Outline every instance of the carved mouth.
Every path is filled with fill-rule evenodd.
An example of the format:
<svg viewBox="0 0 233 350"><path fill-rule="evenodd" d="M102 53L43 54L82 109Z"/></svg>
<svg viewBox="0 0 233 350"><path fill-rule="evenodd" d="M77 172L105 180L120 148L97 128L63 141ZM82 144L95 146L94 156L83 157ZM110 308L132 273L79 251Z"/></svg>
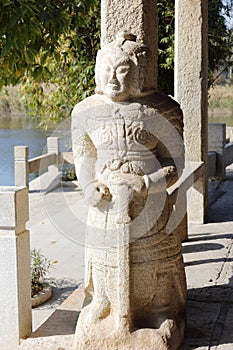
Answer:
<svg viewBox="0 0 233 350"><path fill-rule="evenodd" d="M109 88L113 90L119 90L119 86L117 84L113 84L112 83L108 84Z"/></svg>

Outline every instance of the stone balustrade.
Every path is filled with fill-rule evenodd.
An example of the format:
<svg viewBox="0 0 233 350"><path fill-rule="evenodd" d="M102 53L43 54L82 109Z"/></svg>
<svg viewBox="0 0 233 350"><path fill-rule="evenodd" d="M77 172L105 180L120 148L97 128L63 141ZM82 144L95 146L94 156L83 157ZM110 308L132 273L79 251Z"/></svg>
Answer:
<svg viewBox="0 0 233 350"><path fill-rule="evenodd" d="M29 174L36 172L40 172L48 168L48 173L51 183L55 178L59 178L60 174L59 169L60 164L73 164L73 157L72 152L61 152L59 142L59 138L55 137L48 137L47 140L47 153L31 159L28 159L29 151L28 146L19 146L15 147L15 186L29 186Z"/></svg>
<svg viewBox="0 0 233 350"><path fill-rule="evenodd" d="M218 179L224 179L226 174L226 167L233 163L233 138L231 138L232 132L232 128L227 128L225 123L209 123L208 126L208 174L209 177L214 177Z"/></svg>
<svg viewBox="0 0 233 350"><path fill-rule="evenodd" d="M32 325L31 302L30 256L29 232L25 227L29 217L28 200L28 190L24 187L5 187L0 187L0 274L1 278L0 297L1 302L0 307L0 338L1 350L12 350L18 347L20 339L28 336L31 332Z"/></svg>

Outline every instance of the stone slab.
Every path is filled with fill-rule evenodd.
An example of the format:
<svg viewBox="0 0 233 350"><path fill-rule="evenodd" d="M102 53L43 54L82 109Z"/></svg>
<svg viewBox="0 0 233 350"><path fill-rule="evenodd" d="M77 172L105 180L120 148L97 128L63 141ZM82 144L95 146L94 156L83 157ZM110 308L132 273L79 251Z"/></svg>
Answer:
<svg viewBox="0 0 233 350"><path fill-rule="evenodd" d="M83 286L81 286L73 292L52 314L36 331L31 334L30 338L22 341L19 350L28 350L33 348L33 350L70 350L72 345L77 321L80 311L82 307L84 296L84 290Z"/></svg>
<svg viewBox="0 0 233 350"><path fill-rule="evenodd" d="M214 151L220 153L222 153L223 147L225 146L226 142L226 124L224 123L208 123L208 150L210 151Z"/></svg>
<svg viewBox="0 0 233 350"><path fill-rule="evenodd" d="M18 236L0 236L0 254L1 258L0 267L1 284L0 293L0 336L1 350L11 350L17 347L20 337L24 337L29 335L31 331L31 326L32 322L31 317L31 308L30 273L29 232L25 231L24 233Z"/></svg>
<svg viewBox="0 0 233 350"><path fill-rule="evenodd" d="M220 343L222 344L221 347L218 348L223 349L225 349L224 346L226 346L226 349L231 349L233 348L233 308L233 303L232 303L228 305L228 309L226 317L224 324L224 328L222 333ZM231 345L231 348L230 347Z"/></svg>
<svg viewBox="0 0 233 350"><path fill-rule="evenodd" d="M7 230L14 230L17 235L25 230L25 225L29 218L28 201L28 190L24 187L20 187L10 186L12 187L4 186L0 186L0 207L1 211L0 222L0 234L7 234Z"/></svg>

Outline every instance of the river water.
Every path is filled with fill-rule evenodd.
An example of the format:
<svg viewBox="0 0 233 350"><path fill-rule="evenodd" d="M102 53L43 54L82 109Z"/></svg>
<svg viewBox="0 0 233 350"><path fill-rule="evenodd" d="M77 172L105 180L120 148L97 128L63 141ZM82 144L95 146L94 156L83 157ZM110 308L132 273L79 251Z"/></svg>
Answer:
<svg viewBox="0 0 233 350"><path fill-rule="evenodd" d="M17 118L15 117L11 119L7 118L0 118L0 186L14 185L14 147L20 145L29 146L29 158L32 158L41 154L46 145L46 138L51 135L51 130L47 131L37 128L37 124L31 120L26 118Z"/></svg>

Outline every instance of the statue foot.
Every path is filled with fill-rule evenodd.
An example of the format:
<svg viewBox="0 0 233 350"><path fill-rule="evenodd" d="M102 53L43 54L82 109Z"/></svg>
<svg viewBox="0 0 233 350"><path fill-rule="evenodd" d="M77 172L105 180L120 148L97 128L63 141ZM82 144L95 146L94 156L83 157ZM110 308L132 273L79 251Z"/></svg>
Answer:
<svg viewBox="0 0 233 350"><path fill-rule="evenodd" d="M109 315L110 311L110 304L108 300L106 299L98 299L94 300L93 298L93 300L89 306L90 308L86 317L87 323L90 323L98 321L98 320L106 318Z"/></svg>
<svg viewBox="0 0 233 350"><path fill-rule="evenodd" d="M162 334L166 336L166 338L170 338L171 337L171 333L176 330L176 324L174 320L170 319L166 319L161 325L159 329L159 330Z"/></svg>
<svg viewBox="0 0 233 350"><path fill-rule="evenodd" d="M168 348L169 349L179 349L181 343L182 343L184 336L184 322L181 322L179 325L175 320L171 319L166 319L161 325L159 329L158 328L158 332L162 339L164 343Z"/></svg>

